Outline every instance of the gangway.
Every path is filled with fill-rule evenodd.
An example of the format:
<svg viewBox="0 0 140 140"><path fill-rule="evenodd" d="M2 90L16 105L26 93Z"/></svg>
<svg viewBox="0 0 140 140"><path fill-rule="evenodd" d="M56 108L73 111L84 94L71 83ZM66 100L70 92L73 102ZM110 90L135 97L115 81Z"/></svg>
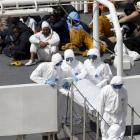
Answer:
<svg viewBox="0 0 140 140"><path fill-rule="evenodd" d="M69 100L69 105L67 102L68 107L65 107L69 110L66 110L66 115L70 115L68 116L66 116L66 120L64 122L63 127L68 136L71 137L72 140L81 140L81 139L85 140L89 139L88 140L96 139L99 140L101 139L100 126L100 120L103 119L101 115L98 112L94 106L93 108L93 103L92 103L87 100L87 96L84 95L86 94L81 93L80 89L78 88L77 84L73 83L71 89L70 93L68 94ZM134 135L139 135L139 129L136 128L134 122L134 118L137 117L140 121L140 116L133 107L129 104L128 105L128 110L131 115L129 116L127 116L131 118L130 122L127 121L126 131L125 136L123 140L136 140L136 136ZM96 99L97 97L96 93L93 97L94 98ZM95 90L94 90L93 94L97 91ZM83 97L83 101L81 103L80 99L81 101ZM91 97L92 96L88 97L91 98ZM82 105L82 108L79 108L81 107ZM122 140L121 137L120 140ZM76 88L76 93L75 91ZM79 94L78 96L76 95ZM79 106L80 104L80 107Z"/></svg>

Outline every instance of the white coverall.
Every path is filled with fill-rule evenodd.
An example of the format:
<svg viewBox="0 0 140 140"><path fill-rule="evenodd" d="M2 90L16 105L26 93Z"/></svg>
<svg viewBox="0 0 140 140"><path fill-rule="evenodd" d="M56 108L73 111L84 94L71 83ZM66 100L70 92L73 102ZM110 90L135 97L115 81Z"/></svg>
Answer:
<svg viewBox="0 0 140 140"><path fill-rule="evenodd" d="M86 61L85 59L84 66L87 72L87 79L91 80L95 85L101 88L101 87L105 86L110 79L111 79L112 75L112 73L108 64L106 64L101 61L99 51L96 48L90 49L88 53L88 54L92 55L96 55L97 57L97 59L93 62L88 59Z"/></svg>
<svg viewBox="0 0 140 140"><path fill-rule="evenodd" d="M127 96L127 92L126 90L122 85L121 89L114 89L112 85L106 85L102 90L100 95L98 109L97 109L99 112L103 117L102 121L101 122L101 126L102 140L119 140L123 139L123 138L125 131L126 120L127 112L127 105L128 101ZM108 124L105 123L107 122ZM108 125L109 123L109 127Z"/></svg>
<svg viewBox="0 0 140 140"><path fill-rule="evenodd" d="M52 60L51 59L52 54L57 52L59 43L60 41L59 35L51 29L51 32L48 37L44 36L41 30L40 32L39 32L31 36L29 39L31 43L30 52L37 53L39 60L48 61ZM47 42L50 44L48 45L44 48L43 49L39 47L39 43L40 41Z"/></svg>
<svg viewBox="0 0 140 140"><path fill-rule="evenodd" d="M58 80L58 83L56 84L62 83L60 82L62 78L63 80L63 72L62 74L61 66L56 66L58 67L54 66L59 62L63 60L62 59L58 53L57 53L53 55L52 58L52 62L45 62L40 64L31 74L30 79L35 82L39 84L46 84L46 81L51 80L51 81L55 81ZM56 59L53 59L54 58Z"/></svg>
<svg viewBox="0 0 140 140"><path fill-rule="evenodd" d="M75 59L75 57L73 51L70 49L69 49L65 51L64 54L64 59L61 67L64 74L65 78L76 76L77 80L80 80L84 78L87 72L86 71L84 67L83 63ZM66 60L66 58L70 58L69 57L73 58L73 61L70 63L69 64Z"/></svg>

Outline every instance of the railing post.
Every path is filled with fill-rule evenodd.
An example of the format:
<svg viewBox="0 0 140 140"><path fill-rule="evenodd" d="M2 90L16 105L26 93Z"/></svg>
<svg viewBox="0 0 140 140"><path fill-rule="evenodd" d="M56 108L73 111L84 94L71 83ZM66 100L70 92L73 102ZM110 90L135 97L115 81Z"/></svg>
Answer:
<svg viewBox="0 0 140 140"><path fill-rule="evenodd" d="M71 99L70 112L70 126L71 136L70 140L73 140L73 103L74 97L73 86L73 82L71 85Z"/></svg>
<svg viewBox="0 0 140 140"><path fill-rule="evenodd" d="M16 140L24 140L24 136L22 135L17 135L17 136Z"/></svg>
<svg viewBox="0 0 140 140"><path fill-rule="evenodd" d="M134 136L133 134L134 130L134 108L132 106L131 111L131 140L133 140Z"/></svg>
<svg viewBox="0 0 140 140"><path fill-rule="evenodd" d="M87 0L84 0L84 13L88 13L88 5Z"/></svg>
<svg viewBox="0 0 140 140"><path fill-rule="evenodd" d="M84 104L83 117L83 140L87 139L86 138L86 98L84 98Z"/></svg>
<svg viewBox="0 0 140 140"><path fill-rule="evenodd" d="M97 112L96 127L96 140L99 140L99 112Z"/></svg>

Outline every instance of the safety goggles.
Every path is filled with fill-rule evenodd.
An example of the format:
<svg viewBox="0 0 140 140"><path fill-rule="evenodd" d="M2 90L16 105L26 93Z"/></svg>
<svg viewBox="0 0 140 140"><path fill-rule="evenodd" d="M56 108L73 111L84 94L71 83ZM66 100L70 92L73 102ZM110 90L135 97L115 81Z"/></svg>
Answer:
<svg viewBox="0 0 140 140"><path fill-rule="evenodd" d="M71 61L72 62L73 61L73 57L68 57L70 58L66 58L66 61Z"/></svg>
<svg viewBox="0 0 140 140"><path fill-rule="evenodd" d="M114 89L121 89L123 85L124 84L119 84L121 85L112 85Z"/></svg>
<svg viewBox="0 0 140 140"><path fill-rule="evenodd" d="M97 56L95 55L88 55L88 58L94 60L98 59L97 58Z"/></svg>
<svg viewBox="0 0 140 140"><path fill-rule="evenodd" d="M60 66L62 63L62 61L61 61L57 63L56 66Z"/></svg>

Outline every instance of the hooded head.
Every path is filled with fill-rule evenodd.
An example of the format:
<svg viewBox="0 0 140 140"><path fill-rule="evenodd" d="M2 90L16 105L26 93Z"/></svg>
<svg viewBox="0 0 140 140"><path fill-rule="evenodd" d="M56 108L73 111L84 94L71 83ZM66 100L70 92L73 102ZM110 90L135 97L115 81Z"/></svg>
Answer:
<svg viewBox="0 0 140 140"><path fill-rule="evenodd" d="M67 49L64 53L64 58L67 64L72 64L73 60L74 62L75 57L74 53L72 49Z"/></svg>
<svg viewBox="0 0 140 140"><path fill-rule="evenodd" d="M140 12L140 1L138 0L134 0L134 2L133 2L135 7L138 12Z"/></svg>
<svg viewBox="0 0 140 140"><path fill-rule="evenodd" d="M53 55L51 59L51 61L56 67L60 66L63 60L62 56L58 53L57 53Z"/></svg>
<svg viewBox="0 0 140 140"><path fill-rule="evenodd" d="M48 36L50 34L51 30L51 28L48 22L47 21L43 21L41 27L42 29L42 33L46 36Z"/></svg>
<svg viewBox="0 0 140 140"><path fill-rule="evenodd" d="M73 11L68 15L67 19L68 17L68 20L72 20L76 22L80 22L80 16L77 12Z"/></svg>
<svg viewBox="0 0 140 140"><path fill-rule="evenodd" d="M113 87L113 88L117 89L121 89L121 87L122 87L124 82L123 81L121 77L122 76L114 76L111 81L110 83Z"/></svg>
<svg viewBox="0 0 140 140"><path fill-rule="evenodd" d="M93 48L89 50L87 54L90 61L95 63L96 62L98 61L96 60L100 60L100 53L98 49L97 48Z"/></svg>

